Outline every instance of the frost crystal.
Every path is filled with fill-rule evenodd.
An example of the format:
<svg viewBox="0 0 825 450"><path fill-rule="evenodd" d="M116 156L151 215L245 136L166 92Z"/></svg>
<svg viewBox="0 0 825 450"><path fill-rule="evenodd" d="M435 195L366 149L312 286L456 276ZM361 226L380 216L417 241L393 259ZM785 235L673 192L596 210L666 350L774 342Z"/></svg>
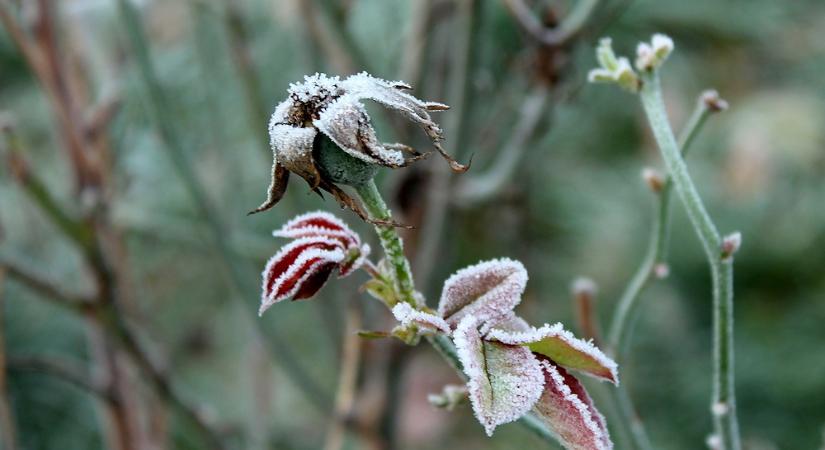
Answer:
<svg viewBox="0 0 825 450"><path fill-rule="evenodd" d="M660 67L674 49L674 44L671 38L662 34L654 34L649 44L643 42L638 44L637 49L637 53L636 66L639 71L648 71Z"/></svg>
<svg viewBox="0 0 825 450"><path fill-rule="evenodd" d="M608 450L613 448L603 416L596 410L590 397L578 380L573 377L560 367L556 366L547 360L540 361L545 377L545 386L544 391L533 409L545 421L561 440L564 447L570 450Z"/></svg>
<svg viewBox="0 0 825 450"><path fill-rule="evenodd" d="M468 378L468 392L475 415L488 435L492 435L495 428L499 425L517 420L533 406L542 394L544 383L541 367L537 359L525 347L505 345L499 343L483 341L477 329L478 319L469 315L460 322L454 334L454 338L459 357Z"/></svg>
<svg viewBox="0 0 825 450"><path fill-rule="evenodd" d="M477 317L482 323L502 318L510 312L521 300L528 278L526 270L520 262L504 258L480 263L460 270L446 280L442 292L438 310L439 314L451 325L455 325L463 318L469 315Z"/></svg>
<svg viewBox="0 0 825 450"><path fill-rule="evenodd" d="M268 261L263 272L262 299L259 315L274 304L290 297L296 300L312 297L322 286L337 267L340 278L348 275L361 266L369 253L369 246L362 244L360 238L341 221L331 214L319 211L305 214L297 217L272 233L277 237L285 237L296 239L284 247Z"/></svg>
<svg viewBox="0 0 825 450"><path fill-rule="evenodd" d="M410 304L402 302L393 307L392 312L396 319L400 322L403 327L408 327L412 325L416 326L420 329L432 331L439 331L450 335L451 330L448 324L441 318L436 315L414 309Z"/></svg>
<svg viewBox="0 0 825 450"><path fill-rule="evenodd" d="M549 358L558 364L613 383L618 385L617 364L591 343L577 338L571 333L563 328L561 322L553 325L546 324L540 328L536 328L523 332L512 332L494 328L487 333L486 339L510 345L522 345L528 347L532 352L540 354Z"/></svg>

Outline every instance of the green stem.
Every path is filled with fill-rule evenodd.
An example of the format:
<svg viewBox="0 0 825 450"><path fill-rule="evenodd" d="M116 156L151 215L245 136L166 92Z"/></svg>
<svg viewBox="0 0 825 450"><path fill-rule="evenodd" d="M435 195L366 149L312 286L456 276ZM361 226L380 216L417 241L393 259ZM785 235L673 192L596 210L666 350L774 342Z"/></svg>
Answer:
<svg viewBox="0 0 825 450"><path fill-rule="evenodd" d="M385 252L394 269L397 281L406 280L405 282L398 283L397 288L402 291L401 285L407 284L408 294L412 296L414 289L409 263L403 252L401 240L394 227L385 225L376 225L375 227ZM355 188L364 205L372 219L383 221L391 221L391 214L373 180ZM454 368L463 379L465 378L457 352L454 346L447 336L439 334L425 337L431 346ZM555 443L559 440L540 420L532 414L526 414L518 422L544 440L551 443ZM415 307L419 307L414 297L406 297L402 293L402 300L407 301Z"/></svg>
<svg viewBox="0 0 825 450"><path fill-rule="evenodd" d="M629 318L633 316L638 305L641 294L653 279L655 266L663 263L666 258L671 196L673 185L672 177L668 176L662 186L661 190L658 194L658 201L645 257L620 298L611 326L608 337L608 347L614 354L617 360L621 360L629 337ZM679 137L679 145L682 157L686 157L691 144L708 117L713 112L701 95L692 114Z"/></svg>
<svg viewBox="0 0 825 450"><path fill-rule="evenodd" d="M393 269L396 288L401 300L415 307L419 306L414 294L415 293L412 275L409 262L404 253L402 241L395 228L391 225L374 225L385 253ZM361 199L367 211L372 219L383 222L391 222L392 218L391 213L383 199L373 179L361 185L354 188Z"/></svg>
<svg viewBox="0 0 825 450"><path fill-rule="evenodd" d="M713 376L714 386L712 399L715 430L724 450L737 450L741 449L735 406L734 383L733 325L732 257L723 258L721 252L722 239L716 227L712 221L690 176L686 165L680 154L678 144L669 124L662 95L658 74L654 72L643 74L643 86L640 94L641 100L665 163L671 176L677 193L685 207L689 218L703 246L710 266L713 286L714 357L713 366Z"/></svg>

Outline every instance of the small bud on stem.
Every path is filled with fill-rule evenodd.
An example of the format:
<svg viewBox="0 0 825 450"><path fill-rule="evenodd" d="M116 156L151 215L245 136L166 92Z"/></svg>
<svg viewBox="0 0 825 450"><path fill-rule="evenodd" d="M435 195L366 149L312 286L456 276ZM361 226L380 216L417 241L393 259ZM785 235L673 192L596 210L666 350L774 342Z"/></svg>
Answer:
<svg viewBox="0 0 825 450"><path fill-rule="evenodd" d="M642 177L645 182L653 193L657 194L661 193L665 183L664 179L660 172L655 169L649 167L645 167L642 171Z"/></svg>
<svg viewBox="0 0 825 450"><path fill-rule="evenodd" d="M730 260L740 247L742 242L742 238L741 233L737 231L728 235L724 237L721 246L721 256L723 261Z"/></svg>

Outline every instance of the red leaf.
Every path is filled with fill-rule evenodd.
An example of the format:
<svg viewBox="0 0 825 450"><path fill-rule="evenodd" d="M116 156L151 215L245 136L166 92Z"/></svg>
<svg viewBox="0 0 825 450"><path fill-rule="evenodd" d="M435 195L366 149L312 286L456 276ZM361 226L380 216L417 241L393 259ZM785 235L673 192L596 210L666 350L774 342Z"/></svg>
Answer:
<svg viewBox="0 0 825 450"><path fill-rule="evenodd" d="M561 367L555 365L549 359L541 358L541 362L545 375L545 387L541 397L534 407L535 412L556 434L567 450L608 450L613 448L603 416L596 409L590 397L581 383Z"/></svg>
<svg viewBox="0 0 825 450"><path fill-rule="evenodd" d="M280 229L273 232L273 235L277 237L294 238L317 236L322 236L339 240L345 247L355 247L360 246L360 237L354 232L342 221L333 215L323 211L316 211L300 215L291 220Z"/></svg>
<svg viewBox="0 0 825 450"><path fill-rule="evenodd" d="M299 289L293 296L293 300L298 300L310 298L321 289L338 263L326 263L324 264L320 264L316 271L303 281Z"/></svg>

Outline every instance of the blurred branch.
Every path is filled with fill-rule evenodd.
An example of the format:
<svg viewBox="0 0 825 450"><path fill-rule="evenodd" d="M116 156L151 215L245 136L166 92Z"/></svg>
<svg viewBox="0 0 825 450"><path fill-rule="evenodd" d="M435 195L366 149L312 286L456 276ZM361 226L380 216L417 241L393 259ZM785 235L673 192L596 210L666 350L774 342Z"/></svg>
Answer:
<svg viewBox="0 0 825 450"><path fill-rule="evenodd" d="M227 243L231 239L216 210L209 200L203 187L195 175L193 167L186 154L184 145L174 126L175 120L149 54L148 44L140 20L140 15L130 0L117 0L121 19L135 55L140 75L147 91L150 113L175 169L210 229L213 244L229 276L235 290L241 294L243 298L255 301L259 296L244 280L243 263L236 258ZM284 338L276 330L269 330L269 336L263 342L275 355L274 361L281 365L285 373L290 379L320 411L327 412L331 403L327 396L299 364ZM258 338L262 339L261 322L255 318L250 319L258 334ZM245 303L243 311L251 311Z"/></svg>
<svg viewBox="0 0 825 450"><path fill-rule="evenodd" d="M523 0L503 0L504 4L521 27L534 39L543 45L551 47L561 47L567 44L582 31L589 18L599 4L599 0L578 0L574 7L558 26L550 28L543 25L530 10Z"/></svg>
<svg viewBox="0 0 825 450"><path fill-rule="evenodd" d="M346 16L337 13L331 0L298 0L316 6L326 26L314 28L321 33L316 37L330 60L338 61L338 70L342 73L349 73L363 71L373 73L371 65L363 52L353 38L351 33L346 28ZM314 8L308 6L310 15ZM324 33L329 32L329 37Z"/></svg>
<svg viewBox="0 0 825 450"><path fill-rule="evenodd" d="M106 384L95 380L89 373L76 363L53 357L31 356L10 356L8 360L8 369L14 371L29 371L42 373L71 384L107 403L112 404L118 401Z"/></svg>
<svg viewBox="0 0 825 450"><path fill-rule="evenodd" d="M498 194L515 173L523 156L527 149L527 144L534 134L545 112L550 108L551 89L542 83L538 83L526 95L514 128L507 142L496 154L496 158L485 172L468 176L460 180L455 190L456 204L465 207L474 205L489 199Z"/></svg>
<svg viewBox="0 0 825 450"><path fill-rule="evenodd" d="M408 28L404 43L400 65L398 72L398 78L407 82L412 86L418 86L423 72L425 52L429 43L430 33L428 33L429 18L433 0L417 0L409 3L411 9Z"/></svg>
<svg viewBox="0 0 825 450"><path fill-rule="evenodd" d="M352 413L357 387L359 369L361 362L361 354L362 340L357 332L361 327L361 317L360 306L355 303L358 299L349 301L346 308L345 327L342 338L341 361L338 373L338 384L335 402L335 408L331 423L328 427L324 450L339 450L343 448L346 425L352 418Z"/></svg>
<svg viewBox="0 0 825 450"><path fill-rule="evenodd" d="M238 4L238 0L223 0L225 5L223 20L229 38L230 54L245 94L246 102L249 112L250 126L259 143L265 155L270 156L269 146L264 134L257 131L263 130L268 121L268 113L263 98L259 78L254 66L249 44L250 40L241 10Z"/></svg>
<svg viewBox="0 0 825 450"><path fill-rule="evenodd" d="M40 294L44 299L53 303L58 306L62 307L82 315L85 315L93 311L96 307L93 297L76 294L71 294L60 288L55 283L32 271L5 259L0 259L0 270L5 271L7 276L14 279L34 291Z"/></svg>
<svg viewBox="0 0 825 450"><path fill-rule="evenodd" d="M7 378L7 373L8 365L5 340L5 313L6 301L4 293L5 284L5 271L0 265L0 446L6 450L15 450L18 448L16 439L17 433L14 415L8 393Z"/></svg>
<svg viewBox="0 0 825 450"><path fill-rule="evenodd" d="M21 142L12 125L8 124L0 126L0 130L3 134L2 153L12 175L30 198L62 233L82 249L90 248L93 238L92 232L85 224L75 219L60 206L43 182L30 169L28 162L24 159Z"/></svg>
<svg viewBox="0 0 825 450"><path fill-rule="evenodd" d="M462 148L464 139L469 104L470 76L473 64L473 59L478 32L478 22L480 9L478 0L460 0L456 13L456 32L454 33L448 90L449 94L448 103L452 109L445 122L445 136L451 140L453 148ZM447 220L447 208L449 201L450 172L445 164L431 165L432 171L427 191L425 209L420 232L421 239L414 260L415 273L421 289L426 289L440 249L441 239Z"/></svg>

